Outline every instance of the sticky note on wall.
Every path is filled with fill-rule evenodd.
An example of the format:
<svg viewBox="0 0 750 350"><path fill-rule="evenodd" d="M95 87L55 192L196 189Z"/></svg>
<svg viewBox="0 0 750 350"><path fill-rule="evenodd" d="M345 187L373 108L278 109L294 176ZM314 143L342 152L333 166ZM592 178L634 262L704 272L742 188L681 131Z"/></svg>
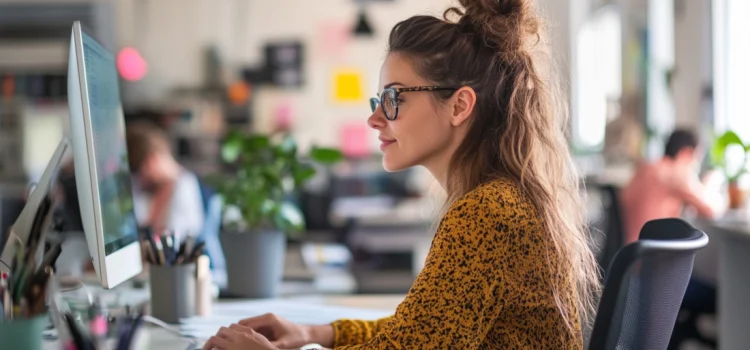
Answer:
<svg viewBox="0 0 750 350"><path fill-rule="evenodd" d="M341 129L341 148L343 153L348 157L361 157L368 156L371 152L369 147L370 131L365 122L360 122L358 123L349 123L344 125Z"/></svg>
<svg viewBox="0 0 750 350"><path fill-rule="evenodd" d="M334 72L333 79L333 93L334 101L338 103L360 102L364 99L363 92L363 80L361 72L354 70L338 70Z"/></svg>

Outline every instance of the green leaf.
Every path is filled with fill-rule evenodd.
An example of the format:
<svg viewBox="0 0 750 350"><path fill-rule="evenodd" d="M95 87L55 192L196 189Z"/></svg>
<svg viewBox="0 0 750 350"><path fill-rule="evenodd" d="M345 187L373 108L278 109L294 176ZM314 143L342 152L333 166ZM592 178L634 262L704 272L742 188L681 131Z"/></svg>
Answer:
<svg viewBox="0 0 750 350"><path fill-rule="evenodd" d="M236 131L231 131L227 136L222 146L221 153L222 158L226 163L231 163L235 162L241 153L243 141L243 137L240 133Z"/></svg>
<svg viewBox="0 0 750 350"><path fill-rule="evenodd" d="M731 131L727 131L717 139L715 141L712 147L711 152L711 160L714 164L719 166L724 167L726 162L725 157L727 148L732 145L738 145L742 147L747 151L750 146L750 144L747 146L743 143L741 139L735 132Z"/></svg>
<svg viewBox="0 0 750 350"><path fill-rule="evenodd" d="M336 149L332 148L313 147L311 150L309 155L311 159L323 164L333 164L338 162L342 160L343 156L342 152Z"/></svg>
<svg viewBox="0 0 750 350"><path fill-rule="evenodd" d="M306 165L298 155L298 144L290 134L279 138L261 134L247 135L235 131L228 134L226 141L226 151L222 150L222 157L235 163L234 172L216 181L217 187L228 205L236 205L242 216L243 222L249 230L271 228L290 234L304 230L304 219L298 207L288 200L295 197L303 184L316 174L312 161L324 164L332 164L344 158L340 151L330 148L313 148L310 153L311 162Z"/></svg>
<svg viewBox="0 0 750 350"><path fill-rule="evenodd" d="M300 210L294 205L288 202L282 202L279 207L274 218L274 222L277 228L285 232L290 233L300 232L300 231L304 230L305 226L304 218Z"/></svg>
<svg viewBox="0 0 750 350"><path fill-rule="evenodd" d="M244 141L244 151L251 153L257 153L270 146L270 141L269 137L264 135L257 134L249 137Z"/></svg>
<svg viewBox="0 0 750 350"><path fill-rule="evenodd" d="M300 186L306 181L313 177L316 173L316 169L311 166L306 164L300 164L292 168L292 173L296 186Z"/></svg>

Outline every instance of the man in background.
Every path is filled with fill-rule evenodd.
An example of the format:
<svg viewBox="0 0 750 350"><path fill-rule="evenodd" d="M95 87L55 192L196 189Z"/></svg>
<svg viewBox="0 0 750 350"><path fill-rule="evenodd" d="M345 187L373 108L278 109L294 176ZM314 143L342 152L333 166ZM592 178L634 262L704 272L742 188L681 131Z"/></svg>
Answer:
<svg viewBox="0 0 750 350"><path fill-rule="evenodd" d="M699 146L699 138L694 132L686 130L675 130L666 142L664 157L652 163L643 163L638 166L631 181L623 190L620 197L623 210L625 229L624 243L628 244L637 240L640 230L646 222L657 219L680 217L685 207L693 208L700 217L715 218L720 210L718 191L711 191L699 180L698 171L703 156Z"/></svg>
<svg viewBox="0 0 750 350"><path fill-rule="evenodd" d="M166 229L173 230L178 237L189 235L197 236L202 232L204 223L204 213L199 182L195 174L184 169L173 157L167 137L163 131L154 124L144 121L130 122L126 127L128 158L131 170L134 175L133 190L135 215L141 227L150 227L156 235L160 234Z"/></svg>

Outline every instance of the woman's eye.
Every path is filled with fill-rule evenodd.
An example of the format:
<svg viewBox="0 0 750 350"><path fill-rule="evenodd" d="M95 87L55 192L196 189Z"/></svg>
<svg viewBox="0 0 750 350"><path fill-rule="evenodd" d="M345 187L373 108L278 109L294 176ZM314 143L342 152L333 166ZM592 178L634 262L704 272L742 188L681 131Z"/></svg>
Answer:
<svg viewBox="0 0 750 350"><path fill-rule="evenodd" d="M404 100L400 98L398 100L397 98L397 103L400 104L404 102Z"/></svg>

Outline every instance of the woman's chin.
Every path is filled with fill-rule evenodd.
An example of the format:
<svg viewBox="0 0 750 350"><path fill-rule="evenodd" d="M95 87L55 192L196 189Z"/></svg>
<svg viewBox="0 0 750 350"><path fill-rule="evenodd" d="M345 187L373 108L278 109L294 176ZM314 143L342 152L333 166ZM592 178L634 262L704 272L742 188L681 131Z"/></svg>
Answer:
<svg viewBox="0 0 750 350"><path fill-rule="evenodd" d="M384 154L382 162L385 171L390 172L396 172L404 170L413 166L410 162L407 162L401 159L394 159Z"/></svg>

